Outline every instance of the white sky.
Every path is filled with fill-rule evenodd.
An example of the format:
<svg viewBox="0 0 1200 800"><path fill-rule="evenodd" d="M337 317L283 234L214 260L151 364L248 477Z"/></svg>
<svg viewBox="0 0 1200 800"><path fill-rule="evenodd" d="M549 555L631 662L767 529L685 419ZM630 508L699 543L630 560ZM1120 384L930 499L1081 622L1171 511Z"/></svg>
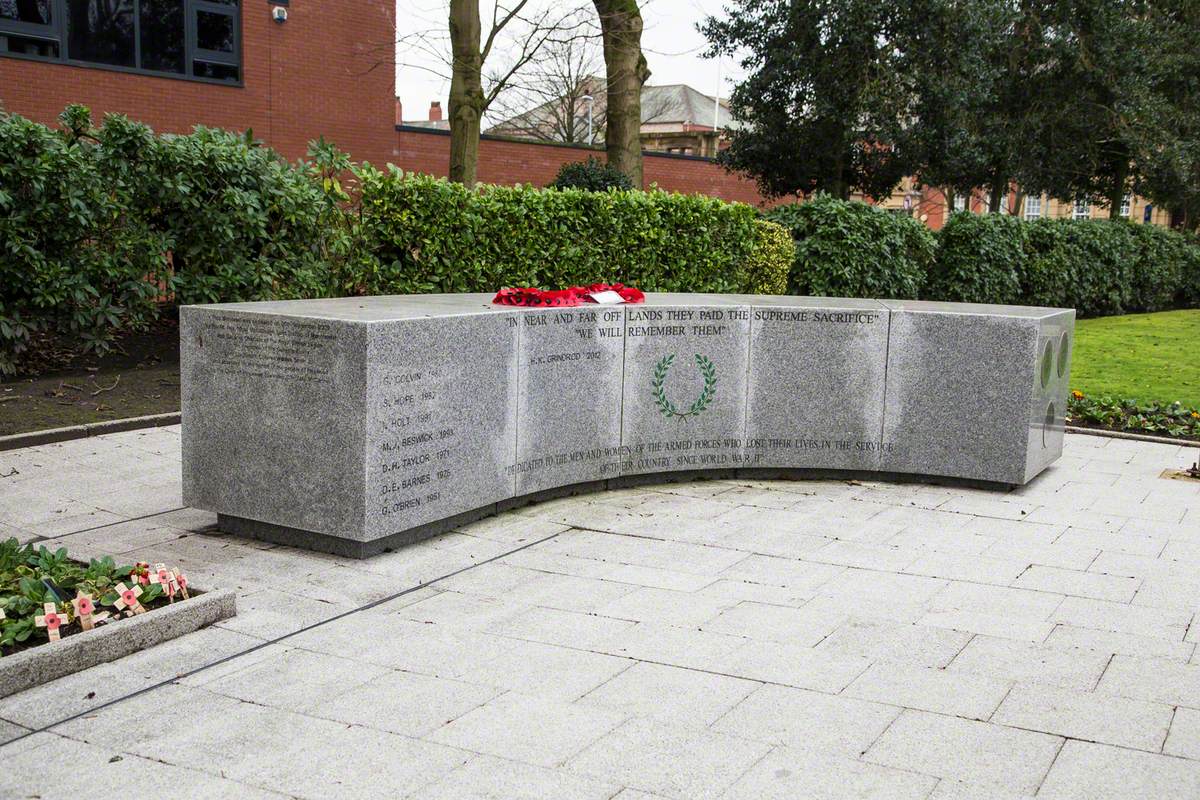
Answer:
<svg viewBox="0 0 1200 800"><path fill-rule="evenodd" d="M703 59L700 54L706 49L706 41L694 26L708 15L723 16L722 0L644 0L642 11L644 22L642 45L652 74L648 83L654 85L685 83L707 94L713 94L718 84L718 65L716 59ZM403 104L405 119L425 119L431 101L440 100L445 110L449 87L449 78L440 76L446 70L433 55L405 45L404 36L417 31L444 28L446 4L440 0L397 0L397 29L401 42L397 49L396 92ZM734 79L740 75L733 61L725 57L720 64L721 96L727 96ZM480 0L485 30L490 13L488 0Z"/></svg>

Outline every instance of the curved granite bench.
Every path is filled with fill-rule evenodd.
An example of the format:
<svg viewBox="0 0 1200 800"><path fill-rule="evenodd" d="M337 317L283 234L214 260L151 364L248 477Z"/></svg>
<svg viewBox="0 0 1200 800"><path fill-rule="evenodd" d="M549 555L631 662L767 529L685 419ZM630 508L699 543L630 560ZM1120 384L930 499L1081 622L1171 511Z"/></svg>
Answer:
<svg viewBox="0 0 1200 800"><path fill-rule="evenodd" d="M221 527L250 536L362 557L551 491L609 485L673 473L768 475L799 471L935 476L1007 485L1027 483L1061 454L1074 322L1073 310L915 302L764 296L650 294L640 305L531 309L492 306L489 294L382 297L188 306L181 313L184 502L218 513Z"/></svg>

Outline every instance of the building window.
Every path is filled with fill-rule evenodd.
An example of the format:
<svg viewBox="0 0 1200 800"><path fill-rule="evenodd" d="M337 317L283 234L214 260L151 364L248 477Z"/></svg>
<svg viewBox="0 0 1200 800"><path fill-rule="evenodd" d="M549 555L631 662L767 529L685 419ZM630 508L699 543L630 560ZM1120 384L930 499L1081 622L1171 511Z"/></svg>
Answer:
<svg viewBox="0 0 1200 800"><path fill-rule="evenodd" d="M1129 218L1131 214L1132 198L1131 194L1125 194L1122 200L1119 211L1121 217Z"/></svg>
<svg viewBox="0 0 1200 800"><path fill-rule="evenodd" d="M92 64L158 74L170 74L223 82L240 81L240 0L0 0L0 53L61 60L79 64Z"/></svg>
<svg viewBox="0 0 1200 800"><path fill-rule="evenodd" d="M57 36L58 17L56 13L58 0L0 0L0 53L14 53L24 55L56 58L59 54Z"/></svg>
<svg viewBox="0 0 1200 800"><path fill-rule="evenodd" d="M1027 196L1024 201L1024 218L1027 220L1033 220L1042 217L1042 200L1041 196Z"/></svg>
<svg viewBox="0 0 1200 800"><path fill-rule="evenodd" d="M1076 200L1073 209L1073 218L1077 220L1090 219L1091 215L1090 202L1085 199L1083 200Z"/></svg>
<svg viewBox="0 0 1200 800"><path fill-rule="evenodd" d="M967 210L967 206L968 198L964 195L960 194L956 194L954 198L953 207L954 211L963 211Z"/></svg>

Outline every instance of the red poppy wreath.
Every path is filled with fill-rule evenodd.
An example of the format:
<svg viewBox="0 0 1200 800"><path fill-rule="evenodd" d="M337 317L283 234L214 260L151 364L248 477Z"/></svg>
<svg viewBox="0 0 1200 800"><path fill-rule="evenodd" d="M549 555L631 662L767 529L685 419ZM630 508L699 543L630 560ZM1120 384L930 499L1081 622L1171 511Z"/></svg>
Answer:
<svg viewBox="0 0 1200 800"><path fill-rule="evenodd" d="M518 287L501 289L493 299L493 303L503 305L537 307L577 306L582 304L596 302L591 295L607 291L617 292L625 303L640 303L644 301L644 294L641 290L618 283L612 284L599 283L586 286L576 286L558 290L544 290L534 287Z"/></svg>

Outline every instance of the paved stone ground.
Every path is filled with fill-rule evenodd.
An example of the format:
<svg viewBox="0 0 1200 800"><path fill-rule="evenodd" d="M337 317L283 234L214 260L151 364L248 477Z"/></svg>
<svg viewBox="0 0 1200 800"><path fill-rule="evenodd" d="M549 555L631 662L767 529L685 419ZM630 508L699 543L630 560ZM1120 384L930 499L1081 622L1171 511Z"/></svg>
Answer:
<svg viewBox="0 0 1200 800"><path fill-rule="evenodd" d="M1065 457L1028 487L1007 493L913 484L714 481L625 490L534 505L372 560L354 561L239 540L213 531L211 514L180 507L178 429L166 427L0 454L0 535L69 546L83 557L110 552L180 565L197 584L238 590L240 616L170 643L0 701L0 797L77 798L117 784L176 797L651 798L1155 798L1200 795L1200 484L1158 478L1162 469L1190 464L1195 449L1068 435Z"/></svg>

